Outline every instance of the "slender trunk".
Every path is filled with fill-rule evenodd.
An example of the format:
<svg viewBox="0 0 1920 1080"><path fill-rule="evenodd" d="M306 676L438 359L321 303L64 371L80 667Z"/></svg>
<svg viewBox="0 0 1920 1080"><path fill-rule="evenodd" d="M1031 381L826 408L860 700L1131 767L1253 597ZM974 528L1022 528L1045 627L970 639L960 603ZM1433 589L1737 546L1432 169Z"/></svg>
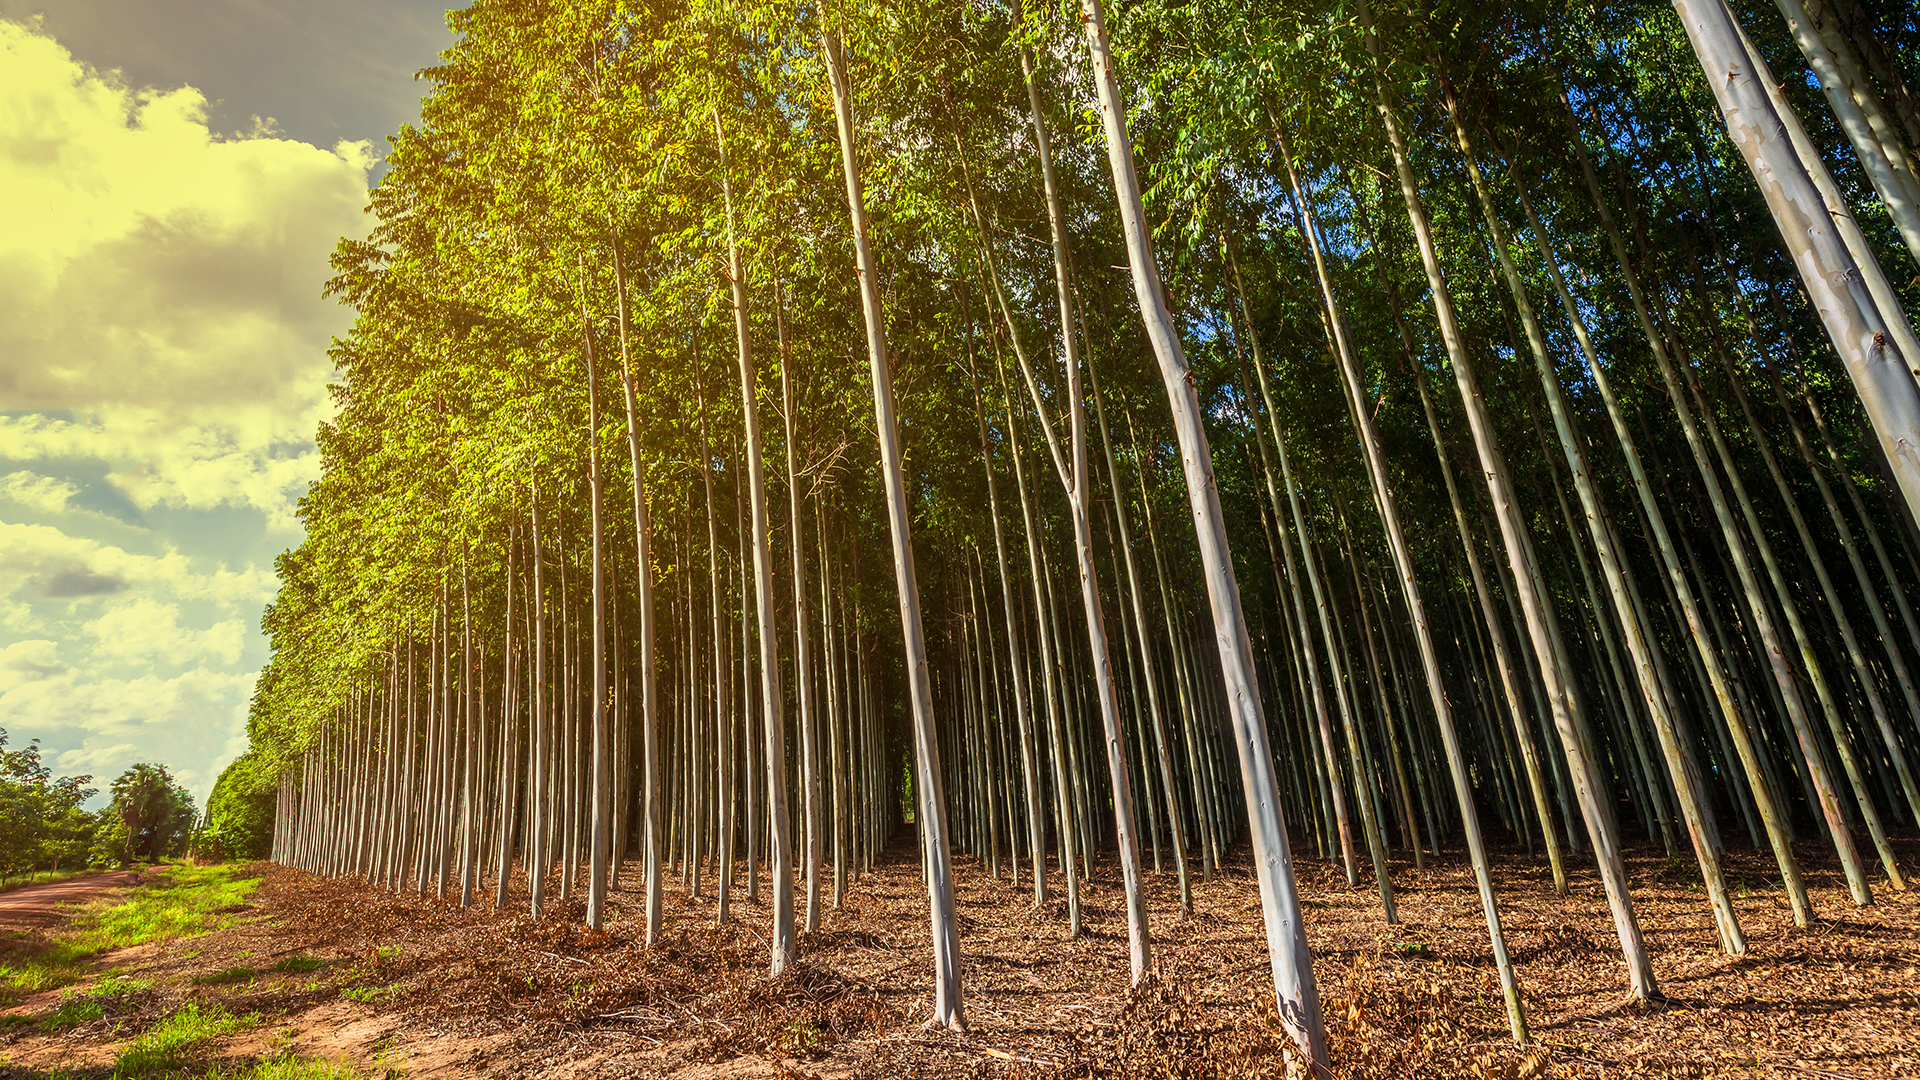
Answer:
<svg viewBox="0 0 1920 1080"><path fill-rule="evenodd" d="M928 889L936 984L931 1023L958 1031L965 1030L959 967L958 928L953 896L951 863L930 675L921 622L901 447L892 386L892 360L887 350L875 260L869 246L848 86L837 36L823 27L822 43L831 83L869 351L875 414L888 515L912 709L918 824L929 859Z"/></svg>
<svg viewBox="0 0 1920 1080"><path fill-rule="evenodd" d="M1146 976L1150 965L1150 944L1139 867L1139 845L1134 829L1132 790L1116 696L1106 622L1092 550L1084 397L1080 383L1081 360L1074 326L1064 214L1057 191L1049 139L1032 74L1031 55L1021 49L1030 109L1048 209L1061 333L1069 446L1063 456L1052 420L1015 332L1011 316L989 257L989 276L1061 483L1066 492L1074 535L1075 553L1106 752L1118 850L1127 905L1131 978L1136 987ZM983 251L988 242L983 223Z"/></svg>
<svg viewBox="0 0 1920 1080"><path fill-rule="evenodd" d="M1280 1020L1313 1070L1331 1074L1325 1032L1305 937L1257 675L1228 544L1226 528L1200 408L1182 346L1167 304L1144 214L1125 112L1113 67L1101 0L1082 0L1082 10L1107 147L1136 296L1169 400L1193 511L1240 766Z"/></svg>
<svg viewBox="0 0 1920 1080"><path fill-rule="evenodd" d="M1396 114L1388 98L1384 78L1376 74L1377 104L1386 128L1409 221L1416 236L1437 319L1469 421L1516 584L1516 592L1537 657L1539 674L1546 682L1552 718L1561 739L1574 789L1592 842L1629 973L1630 998L1643 999L1658 995L1656 980L1634 915L1623 862L1608 809L1599 800L1600 777L1587 751L1585 724L1556 644L1557 633L1535 567L1533 554L1508 473L1456 318L1451 295L1442 273ZM1378 41L1370 28L1368 46L1377 53Z"/></svg>
<svg viewBox="0 0 1920 1080"><path fill-rule="evenodd" d="M806 902L804 928L810 933L819 930L819 870L821 859L819 828L819 787L816 724L812 693L813 682L804 556L804 532L801 514L800 478L796 458L796 430L791 373L792 364L784 329L784 304L776 284L776 327L780 357L789 505L789 531L793 572L795 624L795 678L798 688L800 756L800 777L803 805L803 850Z"/></svg>
<svg viewBox="0 0 1920 1080"><path fill-rule="evenodd" d="M1790 826L1775 803L1765 779L1763 762L1735 699L1723 655L1709 641L1694 593L1674 549L1663 512L1654 495L1638 451L1611 385L1610 376L1601 364L1554 257L1543 255L1543 263L1569 316L1597 390L1607 410L1643 512L1665 566L1672 593L1678 598L1696 654L1705 669L1723 720L1733 739L1789 897L1797 925L1806 926L1813 914L1791 844ZM1628 257L1625 240L1602 193L1583 139L1576 129L1573 142L1588 187L1620 267L1641 328L1653 354L1666 365L1664 341L1654 326L1637 276ZM1551 250L1548 238L1522 188L1520 200L1543 251ZM1710 494L1717 493L1717 483L1709 481ZM1568 103L1569 120L1577 125Z"/></svg>
<svg viewBox="0 0 1920 1080"><path fill-rule="evenodd" d="M727 169L724 133L716 107L715 124L727 221L728 263L737 334L747 473L750 504L761 689L762 693L767 811L764 823L757 814L752 824L767 827L774 910L771 974L778 977L793 960L795 943L791 842L786 785L786 743L777 649L777 621L772 581L772 560L754 366L751 351L744 270L735 237L731 184ZM802 587L796 570L796 591Z"/></svg>
<svg viewBox="0 0 1920 1080"><path fill-rule="evenodd" d="M606 659L607 651L602 506L603 481L600 464L596 358L586 312L583 268L581 306L589 413L588 421L591 588L591 707L586 719L590 726L590 809L587 822L592 835L588 846L589 880L586 926L597 931L603 927L608 886L609 830L611 811L612 766L608 738Z"/></svg>
<svg viewBox="0 0 1920 1080"><path fill-rule="evenodd" d="M1347 394L1347 403L1369 470L1376 507L1384 525L1430 693L1430 700L1442 739L1502 990L1512 1036L1517 1044L1528 1043L1527 1026L1517 984L1506 947L1468 775L1427 622L1424 603L1391 488L1373 416L1348 343L1345 322L1329 279L1317 216L1301 184L1283 133L1276 128L1289 181L1309 242L1325 316ZM1234 267L1236 285L1241 288L1238 267ZM1415 849L1419 841L1410 834Z"/></svg>
<svg viewBox="0 0 1920 1080"><path fill-rule="evenodd" d="M636 589L639 611L637 648L640 669L642 746L642 786L640 796L644 823L645 941L650 946L660 935L663 918L663 848L662 819L664 798L661 789L662 752L657 714L657 679L654 653L655 625L650 520L640 442L635 370L631 358L625 275L616 238L613 249L621 354L621 380L626 411L636 549Z"/></svg>

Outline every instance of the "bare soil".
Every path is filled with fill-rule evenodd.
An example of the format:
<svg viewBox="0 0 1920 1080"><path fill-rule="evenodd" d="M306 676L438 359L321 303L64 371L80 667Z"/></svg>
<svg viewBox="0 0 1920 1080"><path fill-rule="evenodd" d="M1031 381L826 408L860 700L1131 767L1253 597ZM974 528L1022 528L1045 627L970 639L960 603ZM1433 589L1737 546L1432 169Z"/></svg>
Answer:
<svg viewBox="0 0 1920 1080"><path fill-rule="evenodd" d="M804 935L798 967L779 981L766 977L769 910L736 880L733 922L716 927L712 894L694 899L670 876L664 939L650 949L639 942L643 898L633 863L620 875L605 934L583 929L583 883L536 921L517 882L507 912L491 911L491 889L462 911L455 881L448 900L415 897L264 865L254 914L208 937L104 955L101 967L151 984L100 1019L58 1033L0 1016L0 1077L106 1070L125 1041L188 999L262 1017L253 1031L227 1038L218 1053L234 1063L285 1052L347 1061L376 1076L772 1078L1285 1076L1258 903L1244 856L1194 888L1194 914L1182 918L1173 874L1150 876L1155 979L1129 990L1124 902L1109 858L1086 885L1086 936L1068 940L1060 877L1046 907L1034 909L1031 889L962 859L959 887L968 1035L931 1030L929 929L916 847L902 841L832 909L830 878L823 882L821 930ZM1298 868L1336 1075L1344 1077L1613 1077L1617 1076L1920 1077L1920 897L1877 885L1875 906L1853 907L1833 863L1809 844L1800 851L1820 921L1798 930L1760 852L1732 852L1729 871L1750 951L1740 959L1722 955L1692 862L1649 849L1631 854L1635 901L1666 999L1653 1005L1624 1005L1625 971L1596 874L1575 869L1568 897L1555 896L1544 860L1516 851L1498 854L1498 894L1536 1045L1522 1051L1510 1041L1471 874L1457 852L1423 871L1395 864L1401 923L1385 925L1370 881L1350 889L1339 865L1303 858ZM16 1003L11 1014L44 1018L63 1000L57 991ZM1905 866L1920 866L1920 841L1897 842Z"/></svg>
<svg viewBox="0 0 1920 1080"><path fill-rule="evenodd" d="M142 880L142 871L123 870L42 885L26 886L0 894L0 933L39 929L55 925L65 917L60 905L76 905L111 890L130 886Z"/></svg>

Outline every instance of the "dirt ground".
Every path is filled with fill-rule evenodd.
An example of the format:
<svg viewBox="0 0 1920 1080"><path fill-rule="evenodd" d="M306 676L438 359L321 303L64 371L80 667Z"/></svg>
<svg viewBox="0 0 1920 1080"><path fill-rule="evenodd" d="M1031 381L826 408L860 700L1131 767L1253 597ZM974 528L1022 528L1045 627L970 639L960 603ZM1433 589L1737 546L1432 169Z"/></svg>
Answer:
<svg viewBox="0 0 1920 1080"><path fill-rule="evenodd" d="M56 883L27 886L0 894L0 933L36 929L58 924L63 916L60 906L81 903L110 890L136 884L142 879L139 871L128 870L94 875Z"/></svg>
<svg viewBox="0 0 1920 1080"><path fill-rule="evenodd" d="M717 928L711 894L694 899L670 876L664 940L650 950L639 943L642 898L632 863L619 879L607 933L584 931L581 891L532 921L517 883L508 914L490 911L490 890L468 911L453 901L415 898L269 866L242 923L201 938L107 954L100 965L141 985L98 1020L53 1034L20 1021L0 1027L0 1077L107 1069L126 1039L190 999L263 1018L252 1031L226 1039L220 1052L234 1062L287 1052L350 1062L376 1076L773 1078L1285 1076L1252 871L1243 859L1194 888L1194 914L1181 918L1173 874L1149 877L1155 979L1129 991L1124 902L1109 858L1086 888L1087 936L1068 940L1063 897L1036 911L1025 875L1019 887L961 859L959 883L967 1035L922 1029L931 1009L929 931L916 848L902 841L832 909L826 880L820 931L803 935L798 968L779 981L766 978L768 908L736 884L735 921ZM1401 924L1385 925L1370 881L1350 890L1338 865L1303 859L1298 866L1336 1075L1344 1077L1739 1076L1854 1078L1920 1076L1920 897L1876 885L1876 905L1854 908L1833 865L1809 845L1801 851L1820 921L1797 930L1763 853L1733 852L1729 877L1750 950L1739 959L1722 956L1692 864L1652 849L1631 854L1635 898L1665 999L1654 1006L1624 1006L1625 971L1596 874L1576 870L1568 897L1555 897L1544 858L1500 853L1497 890L1536 1045L1522 1052L1511 1044L1470 871L1456 852L1425 872L1395 864ZM42 1017L58 1007L63 991L19 1001L9 1012ZM1906 867L1920 866L1920 841L1896 844Z"/></svg>

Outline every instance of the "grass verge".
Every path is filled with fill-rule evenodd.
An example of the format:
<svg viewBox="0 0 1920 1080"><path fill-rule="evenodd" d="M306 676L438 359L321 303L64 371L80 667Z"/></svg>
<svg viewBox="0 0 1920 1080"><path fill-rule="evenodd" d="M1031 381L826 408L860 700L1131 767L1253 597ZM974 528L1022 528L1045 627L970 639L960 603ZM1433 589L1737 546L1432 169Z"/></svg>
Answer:
<svg viewBox="0 0 1920 1080"><path fill-rule="evenodd" d="M91 959L104 951L151 942L201 935L231 924L237 916L228 910L241 902L260 881L245 863L201 867L183 866L140 885L124 898L95 900L81 907L67 925L39 939L22 939L16 952L0 960L0 999L69 985L83 976Z"/></svg>
<svg viewBox="0 0 1920 1080"><path fill-rule="evenodd" d="M59 871L36 871L17 877L9 877L0 882L0 894L31 886L60 883L109 872L108 870L95 867Z"/></svg>

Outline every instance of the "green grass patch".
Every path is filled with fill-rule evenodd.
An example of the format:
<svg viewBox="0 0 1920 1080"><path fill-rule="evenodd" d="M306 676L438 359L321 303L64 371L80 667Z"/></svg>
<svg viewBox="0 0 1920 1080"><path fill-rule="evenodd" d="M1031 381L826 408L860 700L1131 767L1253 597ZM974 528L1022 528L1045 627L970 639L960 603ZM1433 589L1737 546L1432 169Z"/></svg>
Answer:
<svg viewBox="0 0 1920 1080"><path fill-rule="evenodd" d="M115 948L201 935L231 924L237 916L221 911L239 903L260 883L242 864L200 867L184 866L148 881L123 898L97 900L81 906L73 918L32 951L0 963L0 995L45 991L75 982L83 976L92 957Z"/></svg>
<svg viewBox="0 0 1920 1080"><path fill-rule="evenodd" d="M301 973L315 971L329 966L329 961L313 957L301 955L296 955L285 959L272 966L268 971L276 973Z"/></svg>
<svg viewBox="0 0 1920 1080"><path fill-rule="evenodd" d="M258 974L254 967L229 967L219 972L196 974L190 981L192 985L221 985L239 982L251 982Z"/></svg>
<svg viewBox="0 0 1920 1080"><path fill-rule="evenodd" d="M370 1004L393 995L399 990L399 983L385 986L361 986L348 988L341 990L341 996L353 1001L364 1004Z"/></svg>
<svg viewBox="0 0 1920 1080"><path fill-rule="evenodd" d="M86 995L67 999L51 1016L42 1022L42 1027L52 1031L99 1019L104 1015L103 1008L98 999Z"/></svg>
<svg viewBox="0 0 1920 1080"><path fill-rule="evenodd" d="M255 1015L235 1016L218 1007L190 1003L183 1009L168 1016L130 1043L116 1058L113 1074L115 1080L166 1076L179 1073L206 1049L206 1044L216 1038L248 1029L259 1020Z"/></svg>
<svg viewBox="0 0 1920 1080"><path fill-rule="evenodd" d="M123 975L109 977L104 976L78 994L101 999L120 999L151 989L151 983L145 980L135 980Z"/></svg>
<svg viewBox="0 0 1920 1080"><path fill-rule="evenodd" d="M348 1066L331 1061L283 1056L241 1065L215 1066L169 1070L144 1074L114 1073L115 1080L137 1076L147 1080L163 1078L182 1080L354 1080L370 1074L358 1073ZM94 1076L98 1074L77 1074L65 1069L56 1069L44 1075L45 1080L81 1080L82 1076Z"/></svg>
<svg viewBox="0 0 1920 1080"><path fill-rule="evenodd" d="M22 888L38 885L59 883L97 875L108 871L97 868L82 868L69 870L51 871L35 871L29 874L15 877L9 877L0 883L0 894Z"/></svg>
<svg viewBox="0 0 1920 1080"><path fill-rule="evenodd" d="M122 977L104 978L82 990L70 992L56 1011L40 1022L43 1028L53 1031L98 1019L107 1013L120 1011L125 1008L127 999L150 988L149 982Z"/></svg>
<svg viewBox="0 0 1920 1080"><path fill-rule="evenodd" d="M354 1080L357 1074L347 1066L323 1060L305 1060L289 1057L283 1057L250 1066L238 1071L216 1073L220 1077L235 1080Z"/></svg>

